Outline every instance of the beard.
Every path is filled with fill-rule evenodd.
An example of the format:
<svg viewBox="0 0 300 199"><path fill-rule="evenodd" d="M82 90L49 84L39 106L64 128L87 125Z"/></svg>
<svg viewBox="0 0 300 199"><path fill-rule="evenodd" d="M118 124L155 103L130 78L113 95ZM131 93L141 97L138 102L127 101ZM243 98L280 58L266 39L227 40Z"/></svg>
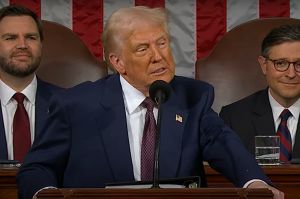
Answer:
<svg viewBox="0 0 300 199"><path fill-rule="evenodd" d="M3 71L13 76L20 77L25 77L34 73L38 67L41 61L41 56L35 57L34 56L33 59L31 55L32 61L30 65L29 63L26 67L20 67L19 65L23 64L14 62L10 59L10 60L4 57L0 56L0 66Z"/></svg>

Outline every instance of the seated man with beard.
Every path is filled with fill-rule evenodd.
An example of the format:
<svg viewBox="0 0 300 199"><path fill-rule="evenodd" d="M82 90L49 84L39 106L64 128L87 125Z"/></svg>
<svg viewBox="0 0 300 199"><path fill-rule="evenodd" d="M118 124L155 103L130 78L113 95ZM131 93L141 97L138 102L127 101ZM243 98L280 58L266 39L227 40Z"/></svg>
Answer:
<svg viewBox="0 0 300 199"><path fill-rule="evenodd" d="M41 23L36 14L26 8L19 6L8 6L0 9L0 97L1 101L0 126L0 160L15 160L22 162L25 154L29 150L34 139L39 133L47 116L49 99L55 91L61 90L60 88L45 82L36 77L35 72L39 65L41 60L41 56L43 35Z"/></svg>

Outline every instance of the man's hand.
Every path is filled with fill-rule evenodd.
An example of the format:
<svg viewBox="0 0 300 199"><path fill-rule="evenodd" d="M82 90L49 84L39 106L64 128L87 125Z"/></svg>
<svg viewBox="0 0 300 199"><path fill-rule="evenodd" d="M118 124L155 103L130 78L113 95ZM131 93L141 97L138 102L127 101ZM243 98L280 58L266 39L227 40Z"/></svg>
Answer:
<svg viewBox="0 0 300 199"><path fill-rule="evenodd" d="M272 191L274 195L274 199L284 199L284 193L277 189L263 182L259 181L256 181L252 183L246 188L253 188L251 189L260 188L267 188Z"/></svg>

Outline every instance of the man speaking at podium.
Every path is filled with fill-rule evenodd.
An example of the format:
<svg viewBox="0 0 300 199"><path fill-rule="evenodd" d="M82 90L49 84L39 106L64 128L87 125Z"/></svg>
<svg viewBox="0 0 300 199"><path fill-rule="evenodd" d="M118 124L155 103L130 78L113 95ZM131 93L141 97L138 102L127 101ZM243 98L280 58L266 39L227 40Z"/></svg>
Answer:
<svg viewBox="0 0 300 199"><path fill-rule="evenodd" d="M119 9L109 18L103 33L103 43L105 51L105 59L118 74L112 75L93 83L87 82L70 89L64 93L53 98L50 108L49 118L45 126L43 137L39 137L26 157L17 179L20 198L29 199L41 189L53 187L105 187L106 183L131 181L152 180L154 144L153 139L158 110L149 98L149 86L156 80L162 80L169 83L172 91L168 101L163 106L164 111L161 118L160 163L160 178L173 178L191 176L204 176L203 161L209 162L211 166L233 182L237 187L268 188L272 190L276 198L283 198L283 193L268 185L269 180L258 166L253 158L242 145L236 134L229 129L211 108L214 95L212 86L206 83L192 79L175 76L175 65L170 46L170 36L168 30L166 13L162 8L133 7Z"/></svg>

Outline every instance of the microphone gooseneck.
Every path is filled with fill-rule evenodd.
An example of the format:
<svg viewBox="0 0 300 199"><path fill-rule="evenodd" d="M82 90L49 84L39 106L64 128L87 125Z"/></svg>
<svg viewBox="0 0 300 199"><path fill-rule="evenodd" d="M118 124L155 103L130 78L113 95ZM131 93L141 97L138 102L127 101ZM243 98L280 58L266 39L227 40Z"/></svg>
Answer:
<svg viewBox="0 0 300 199"><path fill-rule="evenodd" d="M157 104L158 112L156 132L155 141L155 147L153 176L153 184L151 188L160 188L159 183L159 161L160 141L161 120L162 111L161 104L165 103L169 98L171 93L171 89L170 85L166 82L162 80L156 80L150 85L149 92L150 98Z"/></svg>

